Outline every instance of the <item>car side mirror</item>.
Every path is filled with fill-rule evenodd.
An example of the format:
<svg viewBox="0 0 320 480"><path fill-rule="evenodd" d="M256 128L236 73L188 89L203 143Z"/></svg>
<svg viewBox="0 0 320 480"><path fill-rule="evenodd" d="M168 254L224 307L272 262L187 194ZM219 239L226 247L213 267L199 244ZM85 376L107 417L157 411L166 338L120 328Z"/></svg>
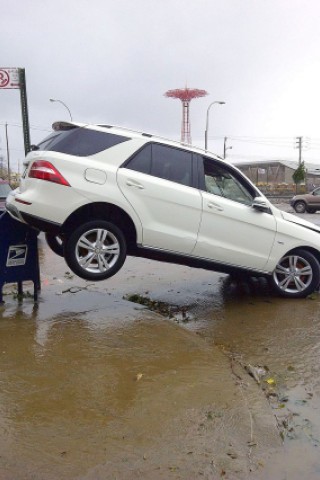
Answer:
<svg viewBox="0 0 320 480"><path fill-rule="evenodd" d="M271 210L269 204L265 199L264 197L255 197L253 200L252 204L252 208L261 212L267 213L271 213Z"/></svg>

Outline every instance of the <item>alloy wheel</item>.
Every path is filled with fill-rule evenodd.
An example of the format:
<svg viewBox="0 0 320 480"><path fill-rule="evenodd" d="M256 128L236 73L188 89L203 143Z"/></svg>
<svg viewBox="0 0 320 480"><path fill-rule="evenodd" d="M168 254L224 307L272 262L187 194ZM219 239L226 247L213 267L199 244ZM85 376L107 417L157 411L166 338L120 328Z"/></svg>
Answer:
<svg viewBox="0 0 320 480"><path fill-rule="evenodd" d="M119 257L120 251L120 245L116 236L108 230L100 228L95 228L84 233L79 239L76 245L76 259L81 267L88 272L97 273L102 273L108 270L115 265Z"/></svg>
<svg viewBox="0 0 320 480"><path fill-rule="evenodd" d="M292 254L282 258L275 268L273 275L273 279L279 290L286 294L300 294L307 290L311 283L314 275L312 266L308 259L297 254Z"/></svg>

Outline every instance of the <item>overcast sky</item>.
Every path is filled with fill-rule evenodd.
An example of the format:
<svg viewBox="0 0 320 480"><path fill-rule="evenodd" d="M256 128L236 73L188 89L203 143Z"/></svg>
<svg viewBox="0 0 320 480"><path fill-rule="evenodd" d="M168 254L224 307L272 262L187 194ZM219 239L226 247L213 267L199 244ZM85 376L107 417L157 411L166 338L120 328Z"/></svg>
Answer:
<svg viewBox="0 0 320 480"><path fill-rule="evenodd" d="M207 106L215 100L225 101L226 105L214 105L210 111L209 148L222 155L224 137L228 137L228 157L232 161L272 158L298 158L298 152L293 148L295 136L305 136L307 149L303 153L305 160L320 161L320 26L320 0L69 0L0 0L0 67L25 67L32 143L36 143L48 133L54 120L68 120L68 112L60 103L49 103L49 98L59 99L67 104L75 121L114 124L161 135L174 139L180 139L181 117L181 102L163 97L166 90L184 87L206 89L210 95L191 102L191 132L193 144L203 147ZM7 156L3 123L8 123L8 134L12 162L24 159L21 123L19 90L0 90L0 155Z"/></svg>

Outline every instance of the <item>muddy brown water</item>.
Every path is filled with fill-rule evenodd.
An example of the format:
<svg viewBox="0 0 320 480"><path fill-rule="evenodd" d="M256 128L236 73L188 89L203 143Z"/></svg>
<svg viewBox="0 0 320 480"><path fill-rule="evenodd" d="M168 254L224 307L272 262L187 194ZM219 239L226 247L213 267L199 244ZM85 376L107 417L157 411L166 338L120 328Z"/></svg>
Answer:
<svg viewBox="0 0 320 480"><path fill-rule="evenodd" d="M37 306L27 294L21 302L14 297L12 284L5 287L5 304L0 307L0 480L84 479L208 479L315 480L320 478L320 365L320 298L318 293L308 300L290 301L274 297L263 282L230 281L228 277L209 272L133 258L129 258L121 272L110 280L94 284L80 280L69 273L64 261L50 252L40 237L40 251L42 290ZM126 299L132 293L177 307L176 316L170 319Z"/></svg>

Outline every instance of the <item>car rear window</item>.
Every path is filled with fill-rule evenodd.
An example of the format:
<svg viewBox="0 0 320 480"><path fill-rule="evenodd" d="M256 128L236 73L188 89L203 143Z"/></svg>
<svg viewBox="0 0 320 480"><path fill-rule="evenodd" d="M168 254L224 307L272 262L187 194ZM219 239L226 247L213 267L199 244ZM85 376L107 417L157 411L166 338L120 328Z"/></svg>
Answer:
<svg viewBox="0 0 320 480"><path fill-rule="evenodd" d="M48 151L54 151L79 156L87 156L96 154L118 144L129 140L129 137L122 136L104 132L83 128L73 128L71 129L55 131L37 145L37 150Z"/></svg>

